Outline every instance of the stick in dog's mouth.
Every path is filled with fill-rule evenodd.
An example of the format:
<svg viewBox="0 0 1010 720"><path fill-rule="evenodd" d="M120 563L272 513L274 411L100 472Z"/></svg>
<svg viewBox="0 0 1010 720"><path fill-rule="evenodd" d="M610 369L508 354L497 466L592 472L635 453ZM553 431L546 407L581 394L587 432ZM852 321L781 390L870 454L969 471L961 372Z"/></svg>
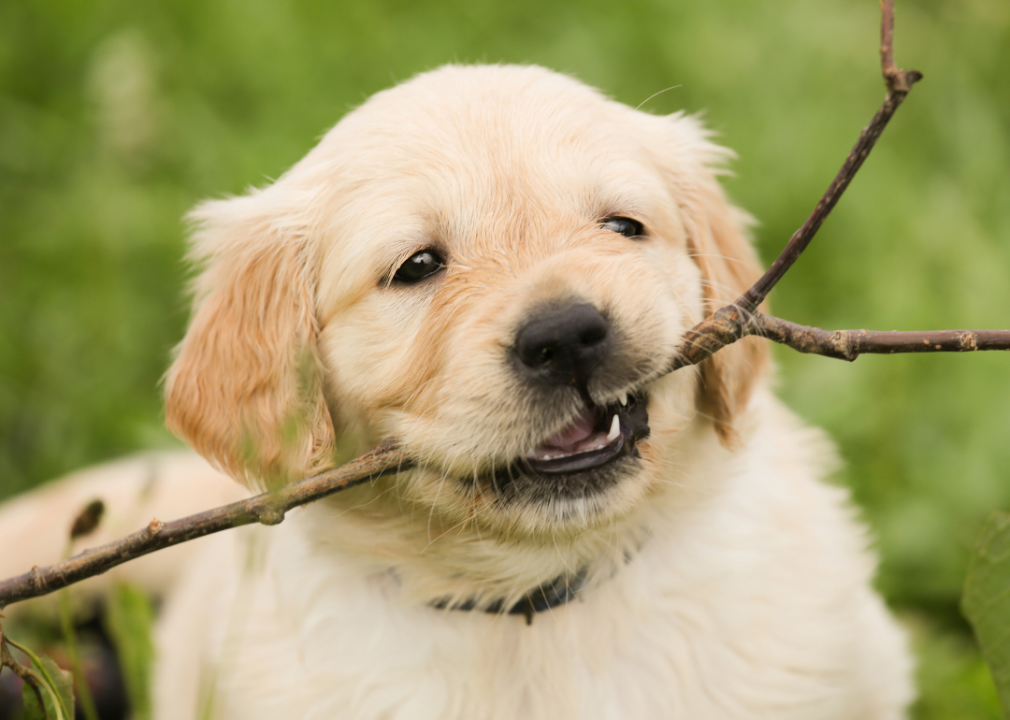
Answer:
<svg viewBox="0 0 1010 720"><path fill-rule="evenodd" d="M622 393L617 401L606 406L599 406L587 401L581 414L563 429L526 454L525 463L535 474L556 475L587 471L601 467L621 457L638 455L635 443L647 437L650 433L647 410L647 398L642 394Z"/></svg>

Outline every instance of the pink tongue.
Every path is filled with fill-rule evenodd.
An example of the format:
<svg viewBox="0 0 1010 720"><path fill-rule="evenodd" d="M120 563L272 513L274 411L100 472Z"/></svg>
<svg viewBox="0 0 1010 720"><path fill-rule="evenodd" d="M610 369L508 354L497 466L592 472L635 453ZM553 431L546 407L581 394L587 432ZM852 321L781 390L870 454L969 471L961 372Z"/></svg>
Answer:
<svg viewBox="0 0 1010 720"><path fill-rule="evenodd" d="M588 410L570 425L544 443L542 447L557 449L566 452L575 452L578 444L592 435L594 431L595 418L593 414Z"/></svg>

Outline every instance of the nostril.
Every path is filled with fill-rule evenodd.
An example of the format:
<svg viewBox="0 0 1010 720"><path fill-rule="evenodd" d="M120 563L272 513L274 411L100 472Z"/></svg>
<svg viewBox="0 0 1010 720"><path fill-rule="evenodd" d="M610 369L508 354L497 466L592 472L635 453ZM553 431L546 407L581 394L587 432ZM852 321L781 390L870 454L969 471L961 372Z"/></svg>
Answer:
<svg viewBox="0 0 1010 720"><path fill-rule="evenodd" d="M517 340L516 351L523 364L531 368L535 369L547 366L554 360L558 350L556 340L550 336L550 333L545 333L543 327L535 327L525 332L521 332Z"/></svg>
<svg viewBox="0 0 1010 720"><path fill-rule="evenodd" d="M607 328L605 322L600 324L595 324L584 329L579 336L579 341L582 345L587 346L595 345L601 342L606 338L607 332Z"/></svg>

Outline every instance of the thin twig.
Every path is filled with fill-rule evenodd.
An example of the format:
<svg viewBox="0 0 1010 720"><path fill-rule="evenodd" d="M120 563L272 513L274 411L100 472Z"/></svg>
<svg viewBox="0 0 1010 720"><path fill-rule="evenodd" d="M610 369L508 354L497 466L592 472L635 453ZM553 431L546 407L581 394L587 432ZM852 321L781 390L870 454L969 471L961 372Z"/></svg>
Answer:
<svg viewBox="0 0 1010 720"><path fill-rule="evenodd" d="M807 219L793 235L780 254L763 275L740 297L691 329L685 336L680 351L669 367L668 371L699 363L723 347L745 336L747 322L777 283L792 266L807 247L848 186L915 82L922 78L922 74L914 70L908 71L895 67L893 57L893 0L884 0L881 5L881 69L888 91L883 103L869 124L863 130L839 171Z"/></svg>
<svg viewBox="0 0 1010 720"><path fill-rule="evenodd" d="M881 41L882 74L888 89L884 102L871 121L862 131L857 141L834 179L803 225L796 231L780 254L760 279L734 303L747 312L754 311L807 247L862 165L890 120L907 95L913 84L922 78L922 74L916 70L905 71L894 66L893 55L893 0L885 0L882 4Z"/></svg>
<svg viewBox="0 0 1010 720"><path fill-rule="evenodd" d="M938 352L969 352L981 350L1010 350L1010 331L992 330L894 331L843 330L831 331L801 325L758 312L751 317L745 328L745 334L761 336L785 345L799 352L817 354L853 362L860 354L884 354Z"/></svg>
<svg viewBox="0 0 1010 720"><path fill-rule="evenodd" d="M99 574L128 561L170 546L229 529L255 523L274 525L282 522L287 510L318 500L343 489L412 467L414 463L405 458L399 446L391 442L387 442L344 465L258 496L166 523L155 519L145 528L121 539L83 552L67 560L43 568L35 567L26 573L0 582L0 609L15 602L48 594L74 583Z"/></svg>
<svg viewBox="0 0 1010 720"><path fill-rule="evenodd" d="M896 67L894 60L893 44L894 16L893 0L882 0L881 5L882 14L880 55L882 72L889 91L907 94L913 84L922 78L922 74L915 70L904 70Z"/></svg>
<svg viewBox="0 0 1010 720"><path fill-rule="evenodd" d="M57 720L61 718L68 720L73 720L73 697L69 698L69 706L57 689L56 679L50 672L39 656L34 653L31 649L7 637L6 643L28 656L33 668L28 672L35 673L40 685L51 698L57 715ZM48 712L43 704L44 713L48 719ZM57 672L61 672L57 666Z"/></svg>
<svg viewBox="0 0 1010 720"><path fill-rule="evenodd" d="M41 678L36 672L18 662L10 652L8 640L4 634L2 627L0 627L0 668L7 667L18 677L30 687L35 695L39 706L42 710L45 720L48 720L49 715L44 699ZM4 617L0 612L0 618Z"/></svg>

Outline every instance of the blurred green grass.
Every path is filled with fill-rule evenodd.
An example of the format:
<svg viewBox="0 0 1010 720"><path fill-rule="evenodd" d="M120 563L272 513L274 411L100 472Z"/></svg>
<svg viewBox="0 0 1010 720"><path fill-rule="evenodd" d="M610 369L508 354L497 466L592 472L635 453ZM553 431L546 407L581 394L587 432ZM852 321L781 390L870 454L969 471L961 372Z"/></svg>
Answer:
<svg viewBox="0 0 1010 720"><path fill-rule="evenodd" d="M163 429L158 382L186 322L183 213L198 200L264 184L300 158L326 129L370 94L428 68L452 61L537 63L574 74L626 103L657 113L705 110L707 121L740 156L727 185L734 198L761 221L756 234L764 257L771 258L808 212L884 94L877 64L878 4L869 0L675 3L654 1L473 0L288 3L277 0L169 1L14 0L0 5L0 498L82 465L173 441ZM926 73L819 237L771 299L778 315L829 328L913 329L1010 326L1010 4L1003 0L898 0L897 60ZM851 488L883 555L879 586L912 629L922 658L920 718L993 718L999 716L990 682L957 607L968 550L989 510L1010 507L1010 367L1006 355L867 357L852 365L779 351L781 392L795 410L836 437L847 465L838 480Z"/></svg>

